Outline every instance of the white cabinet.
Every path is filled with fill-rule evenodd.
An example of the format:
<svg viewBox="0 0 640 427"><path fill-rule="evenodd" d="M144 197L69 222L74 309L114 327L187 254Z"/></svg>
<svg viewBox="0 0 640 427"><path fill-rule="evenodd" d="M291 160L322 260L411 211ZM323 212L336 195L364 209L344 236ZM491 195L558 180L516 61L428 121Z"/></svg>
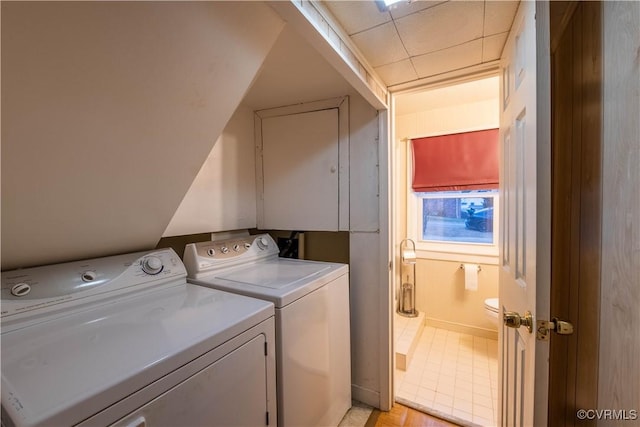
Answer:
<svg viewBox="0 0 640 427"><path fill-rule="evenodd" d="M267 229L318 231L349 230L349 194L348 97L256 112L256 132L257 142L256 159L258 206L258 228Z"/></svg>

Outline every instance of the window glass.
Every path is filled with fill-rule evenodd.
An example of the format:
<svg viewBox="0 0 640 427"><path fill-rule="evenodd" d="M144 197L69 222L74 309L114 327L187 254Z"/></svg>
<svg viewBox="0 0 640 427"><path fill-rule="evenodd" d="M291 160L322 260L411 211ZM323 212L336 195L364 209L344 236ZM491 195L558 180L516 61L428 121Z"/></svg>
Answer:
<svg viewBox="0 0 640 427"><path fill-rule="evenodd" d="M421 240L429 242L449 242L475 244L486 244L491 245L495 243L494 226L494 203L498 190L416 193L421 200L420 206L421 224Z"/></svg>

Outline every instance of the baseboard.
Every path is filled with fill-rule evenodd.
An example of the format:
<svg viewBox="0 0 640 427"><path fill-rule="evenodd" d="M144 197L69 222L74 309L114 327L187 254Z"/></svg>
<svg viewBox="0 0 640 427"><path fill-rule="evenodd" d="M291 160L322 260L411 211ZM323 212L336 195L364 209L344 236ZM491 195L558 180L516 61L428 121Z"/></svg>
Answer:
<svg viewBox="0 0 640 427"><path fill-rule="evenodd" d="M353 383L351 387L352 391L352 399L359 401L375 408L380 408L380 393L375 391L364 388L354 384Z"/></svg>
<svg viewBox="0 0 640 427"><path fill-rule="evenodd" d="M425 321L427 326L429 326L448 330L456 332L463 333L475 336L485 338L496 340L498 339L498 334L497 330L493 330L451 322L426 317Z"/></svg>

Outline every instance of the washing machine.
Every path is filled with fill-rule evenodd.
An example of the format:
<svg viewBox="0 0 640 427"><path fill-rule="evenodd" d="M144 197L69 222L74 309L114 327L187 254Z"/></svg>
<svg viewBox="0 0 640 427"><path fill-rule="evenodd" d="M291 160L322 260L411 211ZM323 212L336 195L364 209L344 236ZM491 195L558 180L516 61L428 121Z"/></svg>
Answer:
<svg viewBox="0 0 640 427"><path fill-rule="evenodd" d="M265 300L275 304L276 318L278 425L287 427L302 426L337 426L351 405L349 290L349 265L281 258L275 241L267 234L186 245L184 259L187 269L189 282L196 284Z"/></svg>
<svg viewBox="0 0 640 427"><path fill-rule="evenodd" d="M277 414L275 376L275 328L274 305L270 302L188 284L184 264L172 249L165 249L3 272L1 276L1 381L2 425L7 426L125 426L129 427L178 426L240 426L275 425Z"/></svg>

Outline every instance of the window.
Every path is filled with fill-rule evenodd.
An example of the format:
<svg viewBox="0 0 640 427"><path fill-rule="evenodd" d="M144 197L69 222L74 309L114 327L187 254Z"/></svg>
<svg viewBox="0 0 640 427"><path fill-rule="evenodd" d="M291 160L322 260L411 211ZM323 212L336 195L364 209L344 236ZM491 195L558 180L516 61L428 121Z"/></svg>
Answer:
<svg viewBox="0 0 640 427"><path fill-rule="evenodd" d="M416 193L421 200L421 241L450 242L476 244L495 244L493 230L498 227L495 222L494 213L495 197L498 191L492 190L473 192L450 192Z"/></svg>
<svg viewBox="0 0 640 427"><path fill-rule="evenodd" d="M492 257L496 259L483 259L482 262L497 262L498 248L498 142L498 129L486 130L411 139L409 182L408 209L408 233L416 242L418 250L432 252L423 256L430 257L435 253L459 254L448 258L462 261L475 256Z"/></svg>
<svg viewBox="0 0 640 427"><path fill-rule="evenodd" d="M419 193L411 191L409 199L414 201L408 211L413 211L414 215L409 215L410 224L418 249L429 251L494 256L498 255L497 239L499 206L498 201L498 190L479 190L477 191L463 191Z"/></svg>

